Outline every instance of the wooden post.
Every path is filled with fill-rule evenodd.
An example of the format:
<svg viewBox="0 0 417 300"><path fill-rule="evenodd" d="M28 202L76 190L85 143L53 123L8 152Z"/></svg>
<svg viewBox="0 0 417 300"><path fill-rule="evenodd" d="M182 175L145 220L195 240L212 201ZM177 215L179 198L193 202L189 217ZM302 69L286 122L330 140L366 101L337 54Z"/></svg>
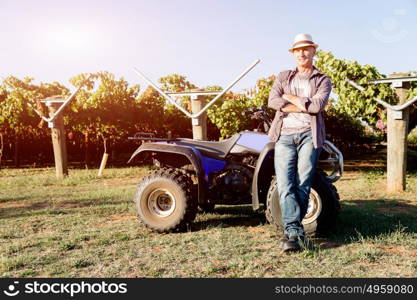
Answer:
<svg viewBox="0 0 417 300"><path fill-rule="evenodd" d="M3 153L4 146L3 139L3 135L1 131L0 134L0 167L1 169L1 165Z"/></svg>
<svg viewBox="0 0 417 300"><path fill-rule="evenodd" d="M109 154L107 152L107 139L103 136L105 135L101 135L103 139L104 151L102 159L99 170L98 175L98 177L101 177L106 166L106 165L108 158Z"/></svg>
<svg viewBox="0 0 417 300"><path fill-rule="evenodd" d="M16 168L20 167L20 152L19 137L17 133L15 133L14 151L14 160L15 166Z"/></svg>
<svg viewBox="0 0 417 300"><path fill-rule="evenodd" d="M395 111L391 109L388 109L387 116L387 145L387 192L403 192L406 188L407 151L408 121L409 123L409 109L408 107L401 111ZM409 82L403 82L392 85L399 99L399 105L404 104L407 100L407 92L410 85ZM395 73L390 76L391 78L407 76L409 74L399 73Z"/></svg>
<svg viewBox="0 0 417 300"><path fill-rule="evenodd" d="M207 114L205 111L200 117L192 119L192 125L193 139L203 140L207 140ZM191 98L191 102L192 114L200 112L205 105L206 103L206 97L203 95L198 95L196 96L192 96Z"/></svg>
<svg viewBox="0 0 417 300"><path fill-rule="evenodd" d="M56 117L54 121L48 124L51 129L52 142L53 146L55 164L56 172L56 176L58 179L62 179L68 175L67 160L67 154L65 133L63 119L61 114ZM50 117L54 116L56 111L62 104L64 100L52 100L45 99L44 101L49 110Z"/></svg>
<svg viewBox="0 0 417 300"><path fill-rule="evenodd" d="M107 161L108 159L108 155L109 157L108 153L104 153L102 159L99 170L98 175L98 177L101 177L106 166Z"/></svg>

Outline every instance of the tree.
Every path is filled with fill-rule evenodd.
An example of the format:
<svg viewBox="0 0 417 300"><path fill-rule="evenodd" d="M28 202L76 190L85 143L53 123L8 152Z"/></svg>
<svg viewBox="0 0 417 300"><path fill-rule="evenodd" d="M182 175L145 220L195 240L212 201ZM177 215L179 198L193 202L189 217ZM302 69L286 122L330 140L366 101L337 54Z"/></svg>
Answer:
<svg viewBox="0 0 417 300"><path fill-rule="evenodd" d="M212 107L208 109L208 116L213 123L219 128L222 138L224 138L246 129L254 129L251 119L246 116L245 111L251 107L267 107L269 93L275 77L270 75L270 77L257 80L257 93L252 98L248 98L246 95L229 92L217 101ZM269 114L273 116L272 110L268 110Z"/></svg>
<svg viewBox="0 0 417 300"><path fill-rule="evenodd" d="M160 78L158 81L162 84L162 89L164 90L168 90L171 92L182 92L198 88L194 84L188 81L186 77L178 74L172 74Z"/></svg>
<svg viewBox="0 0 417 300"><path fill-rule="evenodd" d="M324 73L329 77L332 83L333 93L337 94L337 98L334 105L336 111L347 115L354 118L359 118L374 127L378 120L385 118L384 109L373 98L379 98L389 103L396 103L396 97L394 92L389 85L378 85L368 84L369 81L385 77L373 66L367 64L362 66L356 61L349 61L341 59L336 59L331 52L318 51L315 65ZM348 83L347 78L365 87L366 88L364 92L359 91Z"/></svg>
<svg viewBox="0 0 417 300"><path fill-rule="evenodd" d="M57 96L66 97L68 94L68 89L62 85L56 82L48 83L41 83L37 85L33 83L34 78L26 77L22 80L10 75L2 83L0 90L0 127L5 136L14 138L14 156L16 168L20 163L20 159L19 140L23 137L27 140L33 140L46 135L48 131L40 129L43 124L35 113L33 108L38 108L39 111L45 113L39 100L52 96Z"/></svg>
<svg viewBox="0 0 417 300"><path fill-rule="evenodd" d="M73 85L81 88L71 106L72 112L67 116L66 120L72 130L81 132L84 136L85 154L86 167L88 167L90 159L89 154L89 148L91 140L96 141L103 139L105 149L108 141L110 149L114 149L114 146L119 142L126 140L128 136L133 134L135 125L138 121L139 109L139 101L138 97L139 89L138 85L131 86L122 78L116 80L113 74L104 71L92 74L81 74L69 79ZM97 87L94 81L98 81Z"/></svg>
<svg viewBox="0 0 417 300"><path fill-rule="evenodd" d="M410 109L409 128L408 126L409 131L410 131L417 127L417 104L416 101ZM413 81L415 82L411 82L411 87L409 91L408 98L409 99L411 99L417 96L417 81ZM417 77L417 71L410 71L410 76L412 76Z"/></svg>
<svg viewBox="0 0 417 300"><path fill-rule="evenodd" d="M138 112L138 121L135 125L135 131L154 133L158 136L162 136L166 134L165 122L163 118L164 114L164 110L165 100L152 86L148 86L144 92L140 96L138 102L139 107Z"/></svg>
<svg viewBox="0 0 417 300"><path fill-rule="evenodd" d="M191 121L184 113L179 110L172 104L166 101L164 107L164 128L166 133L170 130L172 137L192 137L192 130ZM192 83L188 81L186 77L178 74L172 74L160 78L158 81L162 84L162 89L171 92L187 92L193 89L197 89L197 86ZM181 96L179 102L179 104L184 108L189 111L191 111L191 96Z"/></svg>

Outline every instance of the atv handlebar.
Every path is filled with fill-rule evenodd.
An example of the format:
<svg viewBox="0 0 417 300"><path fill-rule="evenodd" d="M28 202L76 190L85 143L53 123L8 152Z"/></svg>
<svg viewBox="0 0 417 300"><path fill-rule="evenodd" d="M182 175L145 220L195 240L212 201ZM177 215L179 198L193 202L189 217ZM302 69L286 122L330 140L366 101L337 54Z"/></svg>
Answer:
<svg viewBox="0 0 417 300"><path fill-rule="evenodd" d="M252 119L253 120L261 121L259 124L258 128L259 130L262 125L263 129L260 130L266 133L268 132L272 122L268 115L267 111L262 107L251 107L244 111L242 114Z"/></svg>
<svg viewBox="0 0 417 300"><path fill-rule="evenodd" d="M266 115L266 111L261 107L251 107L244 111L244 115L248 116L253 119L262 118L263 118L264 115Z"/></svg>

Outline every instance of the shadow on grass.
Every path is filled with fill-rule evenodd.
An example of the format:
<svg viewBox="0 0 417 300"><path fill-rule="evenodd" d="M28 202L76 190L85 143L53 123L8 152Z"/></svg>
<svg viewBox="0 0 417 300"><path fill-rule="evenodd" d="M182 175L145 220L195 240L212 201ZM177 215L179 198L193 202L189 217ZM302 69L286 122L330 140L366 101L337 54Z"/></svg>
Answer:
<svg viewBox="0 0 417 300"><path fill-rule="evenodd" d="M341 209L335 230L325 239L320 239L323 243L323 248L333 248L345 244L357 242L363 239L372 238L377 238L388 235L401 229L409 233L417 233L417 206L408 204L399 198L395 200L355 200L343 201L341 204Z"/></svg>
<svg viewBox="0 0 417 300"><path fill-rule="evenodd" d="M27 217L45 215L52 215L67 214L78 213L80 208L94 207L113 206L132 202L127 200L115 200L116 197L110 196L108 197L103 197L95 199L89 198L85 199L61 201L25 202L13 202L9 205L4 207L0 207L0 218L4 219L7 218L12 218Z"/></svg>
<svg viewBox="0 0 417 300"><path fill-rule="evenodd" d="M376 238L388 235L396 231L400 228L405 232L412 233L417 233L417 206L408 204L401 199L393 200L355 200L343 201L337 224L333 231L325 236L318 237L317 240L320 244L322 248L327 249L338 247L342 245L357 242L362 239L371 238ZM250 205L240 205L238 206L222 206L216 207L214 213L204 215L192 225L192 231L198 231L213 227L252 226L258 226L266 223L264 212L253 212Z"/></svg>
<svg viewBox="0 0 417 300"><path fill-rule="evenodd" d="M12 202L28 200L29 197L8 197L6 198L0 198L0 204L3 203Z"/></svg>
<svg viewBox="0 0 417 300"><path fill-rule="evenodd" d="M387 150L385 146L375 152L371 152L366 154L362 154L359 156L351 157L345 161L344 170L347 171L378 172L386 172L387 154ZM407 153L407 173L413 174L417 174L417 151L414 149L408 148Z"/></svg>
<svg viewBox="0 0 417 300"><path fill-rule="evenodd" d="M196 221L192 224L192 231L198 231L203 230L214 227L226 227L249 226L256 226L261 225L266 223L265 213L261 212L254 212L251 205L224 205L220 206L216 206L216 207L213 213L203 214L200 215L200 220Z"/></svg>
<svg viewBox="0 0 417 300"><path fill-rule="evenodd" d="M252 208L252 205L248 204L244 205L216 205L215 210L213 213L216 215L243 215L252 216L257 213L255 213Z"/></svg>

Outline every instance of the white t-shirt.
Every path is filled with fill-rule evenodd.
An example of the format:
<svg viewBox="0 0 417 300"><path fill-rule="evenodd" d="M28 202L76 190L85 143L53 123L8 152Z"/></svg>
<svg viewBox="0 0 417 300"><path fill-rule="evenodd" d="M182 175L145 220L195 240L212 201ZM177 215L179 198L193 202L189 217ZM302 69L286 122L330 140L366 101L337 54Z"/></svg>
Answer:
<svg viewBox="0 0 417 300"><path fill-rule="evenodd" d="M281 135L287 135L305 132L311 129L311 116L306 113L289 113L283 118L283 122L281 130ZM292 79L290 83L290 87L292 94L301 97L310 97L311 89L309 82L309 78L312 73L297 73Z"/></svg>

